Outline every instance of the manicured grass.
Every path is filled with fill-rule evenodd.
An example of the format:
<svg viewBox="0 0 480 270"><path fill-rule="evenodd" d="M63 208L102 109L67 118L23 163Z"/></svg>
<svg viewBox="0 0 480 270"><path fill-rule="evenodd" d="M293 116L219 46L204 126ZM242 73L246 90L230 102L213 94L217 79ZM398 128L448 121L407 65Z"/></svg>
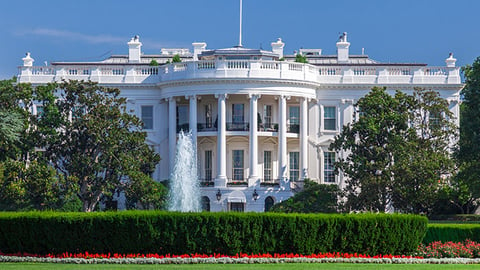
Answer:
<svg viewBox="0 0 480 270"><path fill-rule="evenodd" d="M134 264L124 265L105 264L99 265L84 264L80 265L68 264L30 263L0 263L0 269L10 270L15 269L29 269L42 270L85 269L100 270L123 269L158 269L175 270L179 269L196 270L209 270L232 269L236 270L257 269L271 269L280 270L285 269L292 270L315 269L356 269L385 269L406 270L415 269L413 270L434 269L453 269L457 270L468 269L478 269L480 265L469 265L427 264L423 265L419 264L348 264L341 263L329 264L298 264L294 263L290 264L246 264L242 265L220 264L204 264L182 265L132 265Z"/></svg>

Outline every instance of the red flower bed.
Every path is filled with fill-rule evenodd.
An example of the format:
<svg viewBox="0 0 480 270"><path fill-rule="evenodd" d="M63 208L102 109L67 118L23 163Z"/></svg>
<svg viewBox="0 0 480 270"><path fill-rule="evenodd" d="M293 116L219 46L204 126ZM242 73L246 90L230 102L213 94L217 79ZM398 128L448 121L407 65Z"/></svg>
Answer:
<svg viewBox="0 0 480 270"><path fill-rule="evenodd" d="M391 254L385 255L379 255L373 256L355 253L341 253L337 252L331 253L324 253L305 255L291 253L285 254L249 254L242 253L231 256L220 254L206 255L208 254L191 254L175 255L169 254L165 255L151 254L123 254L113 253L101 254L85 252L86 253L69 253L40 255L36 254L23 253L5 254L0 251L0 255L5 256L30 257L60 258L77 258L90 259L99 258L103 259L116 258L155 258L159 259L170 258L225 258L225 257L238 259L239 258L317 258L315 259L324 258L372 258L377 259L386 258L390 259L395 258L412 258L421 259L424 257L414 256L392 255Z"/></svg>
<svg viewBox="0 0 480 270"><path fill-rule="evenodd" d="M427 258L480 258L480 244L470 240L466 240L464 243L460 242L449 242L443 243L439 241L431 243L427 246L421 245L418 249L418 255Z"/></svg>

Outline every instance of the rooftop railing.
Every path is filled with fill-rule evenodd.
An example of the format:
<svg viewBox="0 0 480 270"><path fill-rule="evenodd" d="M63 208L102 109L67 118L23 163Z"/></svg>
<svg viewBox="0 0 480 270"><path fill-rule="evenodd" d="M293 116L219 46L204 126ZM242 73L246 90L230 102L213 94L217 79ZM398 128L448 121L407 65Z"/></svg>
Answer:
<svg viewBox="0 0 480 270"><path fill-rule="evenodd" d="M211 78L260 78L294 80L304 81L321 84L457 84L461 83L459 67L402 66L394 65L370 65L360 66L356 65L328 66L321 66L283 61L243 60L204 60L168 64L154 67L144 64L118 64L114 65L94 64L81 66L64 64L45 67L29 67L23 66L19 68L19 82L44 83L72 79L79 79L96 81L102 83L158 83L181 80Z"/></svg>

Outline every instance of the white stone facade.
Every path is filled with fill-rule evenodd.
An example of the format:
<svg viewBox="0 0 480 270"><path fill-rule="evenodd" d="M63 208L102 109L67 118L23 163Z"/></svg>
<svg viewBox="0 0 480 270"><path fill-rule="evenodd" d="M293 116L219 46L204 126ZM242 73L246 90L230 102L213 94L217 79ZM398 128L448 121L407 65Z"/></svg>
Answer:
<svg viewBox="0 0 480 270"><path fill-rule="evenodd" d="M459 93L462 87L459 71L452 54L447 58L445 67L430 67L424 64L386 64L377 62L364 55L350 55L346 32L337 43L338 55L321 55L322 49L302 49L310 64L293 63L294 55L283 55L284 44L280 39L272 44L272 51L255 50L239 47L215 50L206 50L206 43L193 43L193 54L187 49L163 49L159 55L144 55L141 51L142 43L137 35L128 42L129 55L115 55L101 62L56 62L47 67L35 67L29 53L24 59L24 65L19 68L18 82L29 82L35 85L64 80L92 80L106 86L119 88L123 96L127 98L127 109L143 119L149 142L162 157L153 179L161 181L170 177L178 129L191 130L195 137L198 150L199 177L202 182L201 192L211 211L254 211L261 212L270 205L284 200L293 195L293 191L300 187L304 178L309 178L318 182L343 185L344 177L333 175L332 163L337 157L335 153L329 152L328 147L343 126L353 120L354 104L374 86L385 86L391 91L400 90L411 93L416 86L438 91L442 97L448 100L458 126L459 106ZM183 60L179 63L164 64L178 53ZM149 65L153 58L160 66Z"/></svg>

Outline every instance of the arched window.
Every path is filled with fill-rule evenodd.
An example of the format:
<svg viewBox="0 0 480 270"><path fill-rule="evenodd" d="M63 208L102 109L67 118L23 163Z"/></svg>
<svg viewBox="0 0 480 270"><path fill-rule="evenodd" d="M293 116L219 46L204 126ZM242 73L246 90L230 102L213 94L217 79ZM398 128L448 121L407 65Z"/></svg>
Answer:
<svg viewBox="0 0 480 270"><path fill-rule="evenodd" d="M268 196L265 200L265 205L264 212L268 212L270 209L274 204L274 199L270 196Z"/></svg>
<svg viewBox="0 0 480 270"><path fill-rule="evenodd" d="M210 199L206 196L202 196L201 200L202 210L203 211L211 212L210 211Z"/></svg>

